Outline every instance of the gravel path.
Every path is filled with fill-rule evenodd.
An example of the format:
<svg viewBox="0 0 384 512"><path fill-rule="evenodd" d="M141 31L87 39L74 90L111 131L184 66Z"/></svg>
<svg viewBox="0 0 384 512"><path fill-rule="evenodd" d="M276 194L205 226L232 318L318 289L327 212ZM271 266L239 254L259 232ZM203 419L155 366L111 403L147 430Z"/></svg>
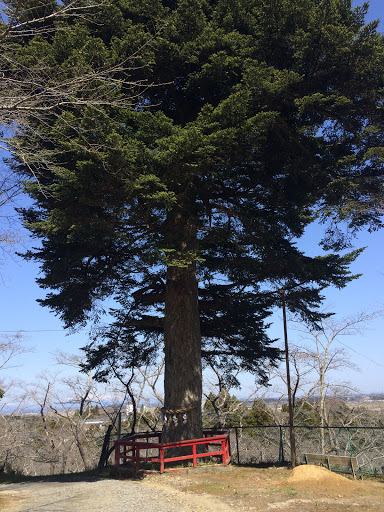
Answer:
<svg viewBox="0 0 384 512"><path fill-rule="evenodd" d="M69 482L52 482L48 481L30 482L6 485L0 487L1 503L1 512L229 512L231 509L221 502L207 496L193 496L160 484L151 485L144 481L140 482L124 480L100 479L96 480Z"/></svg>

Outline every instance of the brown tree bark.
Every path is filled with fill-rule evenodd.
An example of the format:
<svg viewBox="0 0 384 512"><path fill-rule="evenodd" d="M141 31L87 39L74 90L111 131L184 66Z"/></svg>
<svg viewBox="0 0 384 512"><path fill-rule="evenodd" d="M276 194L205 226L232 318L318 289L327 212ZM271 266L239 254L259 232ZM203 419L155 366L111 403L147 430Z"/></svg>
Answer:
<svg viewBox="0 0 384 512"><path fill-rule="evenodd" d="M202 391L201 345L200 322L198 306L198 291L195 262L184 266L168 266L167 274L164 329L165 361L164 408L163 442L168 442L202 437L202 413L201 409Z"/></svg>

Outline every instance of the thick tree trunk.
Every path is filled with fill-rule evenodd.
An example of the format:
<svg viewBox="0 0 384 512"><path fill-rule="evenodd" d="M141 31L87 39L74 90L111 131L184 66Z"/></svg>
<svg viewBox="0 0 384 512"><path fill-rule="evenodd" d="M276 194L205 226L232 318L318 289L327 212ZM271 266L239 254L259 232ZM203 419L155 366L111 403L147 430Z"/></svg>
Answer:
<svg viewBox="0 0 384 512"><path fill-rule="evenodd" d="M164 330L165 358L164 409L163 442L168 442L202 437L202 413L201 409L202 391L201 344L200 323L198 305L198 291L196 275L196 264L192 263L184 267L170 266L167 271Z"/></svg>

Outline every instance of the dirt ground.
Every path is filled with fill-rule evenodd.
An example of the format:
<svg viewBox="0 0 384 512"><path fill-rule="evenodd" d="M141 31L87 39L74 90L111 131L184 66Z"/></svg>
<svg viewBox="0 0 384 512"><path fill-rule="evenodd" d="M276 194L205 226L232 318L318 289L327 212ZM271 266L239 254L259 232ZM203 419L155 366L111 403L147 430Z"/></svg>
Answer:
<svg viewBox="0 0 384 512"><path fill-rule="evenodd" d="M367 480L351 480L320 467L312 466L299 466L292 471L284 468L262 468L228 467L211 467L191 469L162 475L156 474L147 475L142 480L134 481L96 478L85 481L70 480L63 482L42 481L0 486L0 512L36 511L66 511L70 512L87 511L122 510L121 505L125 504L124 511L139 510L147 512L155 509L140 502L148 496L157 511L167 512L177 510L183 512L263 512L267 511L334 512L384 512L384 483ZM62 494L62 498L55 508L47 497L51 497L56 487ZM116 497L116 504L111 502L111 495Z"/></svg>
<svg viewBox="0 0 384 512"><path fill-rule="evenodd" d="M190 495L209 496L218 499L233 511L262 512L270 510L310 512L350 512L354 511L371 512L384 512L384 483L370 480L352 480L318 466L300 466L292 470L281 468L272 468L262 469L235 467L224 468L220 471L211 472L190 470L186 473L170 473L163 475L151 475L145 479L145 485L160 486L168 485Z"/></svg>

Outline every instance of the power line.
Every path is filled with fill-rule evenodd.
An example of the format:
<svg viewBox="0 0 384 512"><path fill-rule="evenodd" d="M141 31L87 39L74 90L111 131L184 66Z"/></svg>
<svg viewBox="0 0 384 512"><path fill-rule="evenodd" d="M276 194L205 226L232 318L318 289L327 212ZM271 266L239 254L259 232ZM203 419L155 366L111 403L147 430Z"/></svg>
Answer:
<svg viewBox="0 0 384 512"><path fill-rule="evenodd" d="M31 333L50 332L66 332L63 330L57 330L51 329L53 330L48 329L36 330L27 330L21 329L19 330L1 330L0 333Z"/></svg>
<svg viewBox="0 0 384 512"><path fill-rule="evenodd" d="M365 358L371 362L379 366L384 367L384 365L380 363L361 353L352 348L343 342L339 340L337 340L339 343L343 345L350 350L354 352L360 356Z"/></svg>

